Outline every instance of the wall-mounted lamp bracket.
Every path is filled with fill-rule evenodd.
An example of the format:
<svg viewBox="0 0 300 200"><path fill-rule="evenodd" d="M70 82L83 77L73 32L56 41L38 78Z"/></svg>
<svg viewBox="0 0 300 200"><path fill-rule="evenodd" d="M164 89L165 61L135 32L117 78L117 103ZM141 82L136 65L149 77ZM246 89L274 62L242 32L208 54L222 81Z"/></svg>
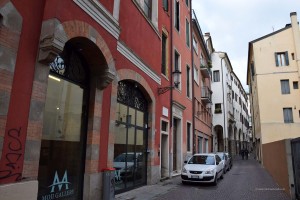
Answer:
<svg viewBox="0 0 300 200"><path fill-rule="evenodd" d="M167 86L169 87L164 87L158 88L158 92L159 96L161 94L163 94L169 90L175 88L172 86Z"/></svg>

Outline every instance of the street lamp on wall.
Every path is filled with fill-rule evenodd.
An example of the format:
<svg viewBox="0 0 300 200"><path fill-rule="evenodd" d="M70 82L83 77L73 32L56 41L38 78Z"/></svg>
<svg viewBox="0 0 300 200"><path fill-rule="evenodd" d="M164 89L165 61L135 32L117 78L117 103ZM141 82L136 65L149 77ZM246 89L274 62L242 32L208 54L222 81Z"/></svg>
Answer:
<svg viewBox="0 0 300 200"><path fill-rule="evenodd" d="M179 86L180 82L180 76L181 72L177 69L173 72L172 72L174 84L174 86L172 86L162 87L158 88L158 92L159 96L161 94L163 94L169 90Z"/></svg>

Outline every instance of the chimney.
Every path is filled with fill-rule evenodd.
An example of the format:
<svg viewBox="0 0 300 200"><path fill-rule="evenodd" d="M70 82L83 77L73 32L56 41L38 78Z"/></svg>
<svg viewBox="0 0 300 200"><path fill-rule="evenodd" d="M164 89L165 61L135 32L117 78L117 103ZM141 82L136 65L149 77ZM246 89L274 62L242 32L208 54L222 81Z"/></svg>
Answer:
<svg viewBox="0 0 300 200"><path fill-rule="evenodd" d="M207 33L206 31L205 36L210 37L210 33L208 31Z"/></svg>
<svg viewBox="0 0 300 200"><path fill-rule="evenodd" d="M294 27L298 25L297 18L297 13L296 12L292 12L290 13L291 23L293 27Z"/></svg>
<svg viewBox="0 0 300 200"><path fill-rule="evenodd" d="M296 60L297 65L298 69L298 75L300 79L300 36L299 25L297 19L297 13L295 12L291 12L290 14L292 27L293 37L294 41L293 41L295 46Z"/></svg>

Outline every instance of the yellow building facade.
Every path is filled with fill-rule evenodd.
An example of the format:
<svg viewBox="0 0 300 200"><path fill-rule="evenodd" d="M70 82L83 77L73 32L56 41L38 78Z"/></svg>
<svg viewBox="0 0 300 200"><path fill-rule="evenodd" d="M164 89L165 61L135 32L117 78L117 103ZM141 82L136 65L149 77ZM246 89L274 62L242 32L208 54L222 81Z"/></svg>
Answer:
<svg viewBox="0 0 300 200"><path fill-rule="evenodd" d="M262 160L262 146L265 144L285 139L300 137L300 91L299 87L300 79L300 37L299 26L297 20L297 13L294 12L290 14L291 20L291 24L287 24L284 28L250 42L249 43L248 57L247 82L250 94L253 133L256 140L256 152L259 160Z"/></svg>

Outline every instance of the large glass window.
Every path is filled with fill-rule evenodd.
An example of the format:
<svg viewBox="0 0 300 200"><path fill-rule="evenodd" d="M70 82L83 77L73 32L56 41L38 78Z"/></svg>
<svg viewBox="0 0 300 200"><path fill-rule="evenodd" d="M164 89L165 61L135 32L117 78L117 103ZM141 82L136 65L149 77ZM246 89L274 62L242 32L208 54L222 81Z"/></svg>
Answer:
<svg viewBox="0 0 300 200"><path fill-rule="evenodd" d="M126 81L121 81L118 86L117 109L116 117L117 116L115 131L114 152L114 168L116 169L115 174L115 189L117 193L130 189L139 185L146 184L147 152L147 102L140 90L138 89L137 84Z"/></svg>
<svg viewBox="0 0 300 200"><path fill-rule="evenodd" d="M43 121L43 127L38 178L39 183L38 200L48 199L66 199L75 200L82 199L82 191L85 148L86 126L86 117L88 99L87 86L87 79L83 61L77 53L71 51L66 53L65 58L58 56L53 63L50 64L50 74L48 80L48 85L45 106Z"/></svg>

